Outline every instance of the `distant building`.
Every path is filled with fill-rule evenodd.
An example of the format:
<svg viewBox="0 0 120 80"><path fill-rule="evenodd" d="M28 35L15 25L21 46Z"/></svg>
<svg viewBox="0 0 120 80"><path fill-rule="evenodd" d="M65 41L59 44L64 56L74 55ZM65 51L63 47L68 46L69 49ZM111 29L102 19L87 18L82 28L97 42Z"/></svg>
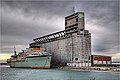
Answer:
<svg viewBox="0 0 120 80"><path fill-rule="evenodd" d="M107 56L99 55L91 55L91 65L94 66L101 66L110 65L111 63L111 56Z"/></svg>
<svg viewBox="0 0 120 80"><path fill-rule="evenodd" d="M84 12L78 12L76 13L75 13L66 17L65 18L65 30L51 34L50 34L34 39L34 42L30 44L30 47L37 45L42 46L40 47L46 48L48 52L52 54L52 65L57 66L66 65L70 65L66 63L79 63L79 65L90 66L91 60L91 32L90 34L88 30L85 30L85 19ZM73 65L76 66L76 64Z"/></svg>

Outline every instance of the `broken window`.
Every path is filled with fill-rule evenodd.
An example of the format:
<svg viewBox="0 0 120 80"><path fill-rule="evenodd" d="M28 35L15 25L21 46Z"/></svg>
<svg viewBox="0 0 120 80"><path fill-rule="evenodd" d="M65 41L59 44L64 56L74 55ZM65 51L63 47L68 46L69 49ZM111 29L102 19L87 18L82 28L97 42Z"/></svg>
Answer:
<svg viewBox="0 0 120 80"><path fill-rule="evenodd" d="M90 57L89 55L89 59L90 61Z"/></svg>
<svg viewBox="0 0 120 80"><path fill-rule="evenodd" d="M83 29L80 29L80 31L83 31Z"/></svg>
<svg viewBox="0 0 120 80"><path fill-rule="evenodd" d="M65 27L67 24L67 22L65 22Z"/></svg>
<svg viewBox="0 0 120 80"><path fill-rule="evenodd" d="M75 58L76 62L78 59L79 58Z"/></svg>
<svg viewBox="0 0 120 80"><path fill-rule="evenodd" d="M78 18L76 18L76 22L78 22Z"/></svg>

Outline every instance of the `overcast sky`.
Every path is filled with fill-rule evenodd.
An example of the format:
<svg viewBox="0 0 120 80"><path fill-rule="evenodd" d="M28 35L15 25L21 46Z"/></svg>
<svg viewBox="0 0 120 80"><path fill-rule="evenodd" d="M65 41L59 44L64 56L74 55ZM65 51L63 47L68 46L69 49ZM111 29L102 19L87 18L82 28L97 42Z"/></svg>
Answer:
<svg viewBox="0 0 120 80"><path fill-rule="evenodd" d="M88 1L90 0L82 1L23 1L5 1L5 0L1 2L0 13L2 14L0 15L1 21L1 54L5 53L4 54L13 52L13 46L15 45L18 51L27 48L29 43L33 42L33 39L47 34L52 33L59 31L64 30L65 25L64 24L65 20L64 18L72 13L73 6L75 6L76 10L76 12L85 12L85 25L86 29L90 31L92 35L92 54L104 54L108 55L117 56L116 58L120 58L120 53L118 49L119 49L119 22L120 24L119 17L119 3L117 0L109 1L110 0L102 1Z"/></svg>

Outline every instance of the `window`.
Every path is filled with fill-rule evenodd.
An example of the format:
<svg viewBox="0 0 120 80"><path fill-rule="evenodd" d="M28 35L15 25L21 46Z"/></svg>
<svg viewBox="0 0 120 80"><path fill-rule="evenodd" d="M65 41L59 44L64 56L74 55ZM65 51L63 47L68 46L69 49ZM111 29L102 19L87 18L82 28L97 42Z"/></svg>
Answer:
<svg viewBox="0 0 120 80"><path fill-rule="evenodd" d="M72 59L73 61L73 58Z"/></svg>
<svg viewBox="0 0 120 80"><path fill-rule="evenodd" d="M67 22L65 22L65 27L67 24Z"/></svg>
<svg viewBox="0 0 120 80"><path fill-rule="evenodd" d="M80 31L83 31L83 29L80 29Z"/></svg>
<svg viewBox="0 0 120 80"><path fill-rule="evenodd" d="M76 22L78 22L78 18L76 18Z"/></svg>
<svg viewBox="0 0 120 80"><path fill-rule="evenodd" d="M79 34L82 35L84 34Z"/></svg>
<svg viewBox="0 0 120 80"><path fill-rule="evenodd" d="M76 62L78 59L79 58L75 58Z"/></svg>
<svg viewBox="0 0 120 80"><path fill-rule="evenodd" d="M88 60L90 60L90 55L89 58Z"/></svg>
<svg viewBox="0 0 120 80"><path fill-rule="evenodd" d="M76 67L76 64L73 66Z"/></svg>
<svg viewBox="0 0 120 80"><path fill-rule="evenodd" d="M75 26L78 26L78 24L75 24Z"/></svg>
<svg viewBox="0 0 120 80"><path fill-rule="evenodd" d="M86 35L87 34L84 34L84 38Z"/></svg>

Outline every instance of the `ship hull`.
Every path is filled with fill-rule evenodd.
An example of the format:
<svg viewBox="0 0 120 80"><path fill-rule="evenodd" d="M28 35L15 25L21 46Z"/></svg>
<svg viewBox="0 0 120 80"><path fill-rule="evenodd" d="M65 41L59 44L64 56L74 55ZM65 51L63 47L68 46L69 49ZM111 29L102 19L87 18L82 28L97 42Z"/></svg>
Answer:
<svg viewBox="0 0 120 80"><path fill-rule="evenodd" d="M36 56L32 57L34 56L30 57L26 57L26 59L21 61L17 60L15 61L11 61L9 64L11 68L37 68L42 69L46 68L44 69L50 68L51 58L51 56L49 55L45 56Z"/></svg>

